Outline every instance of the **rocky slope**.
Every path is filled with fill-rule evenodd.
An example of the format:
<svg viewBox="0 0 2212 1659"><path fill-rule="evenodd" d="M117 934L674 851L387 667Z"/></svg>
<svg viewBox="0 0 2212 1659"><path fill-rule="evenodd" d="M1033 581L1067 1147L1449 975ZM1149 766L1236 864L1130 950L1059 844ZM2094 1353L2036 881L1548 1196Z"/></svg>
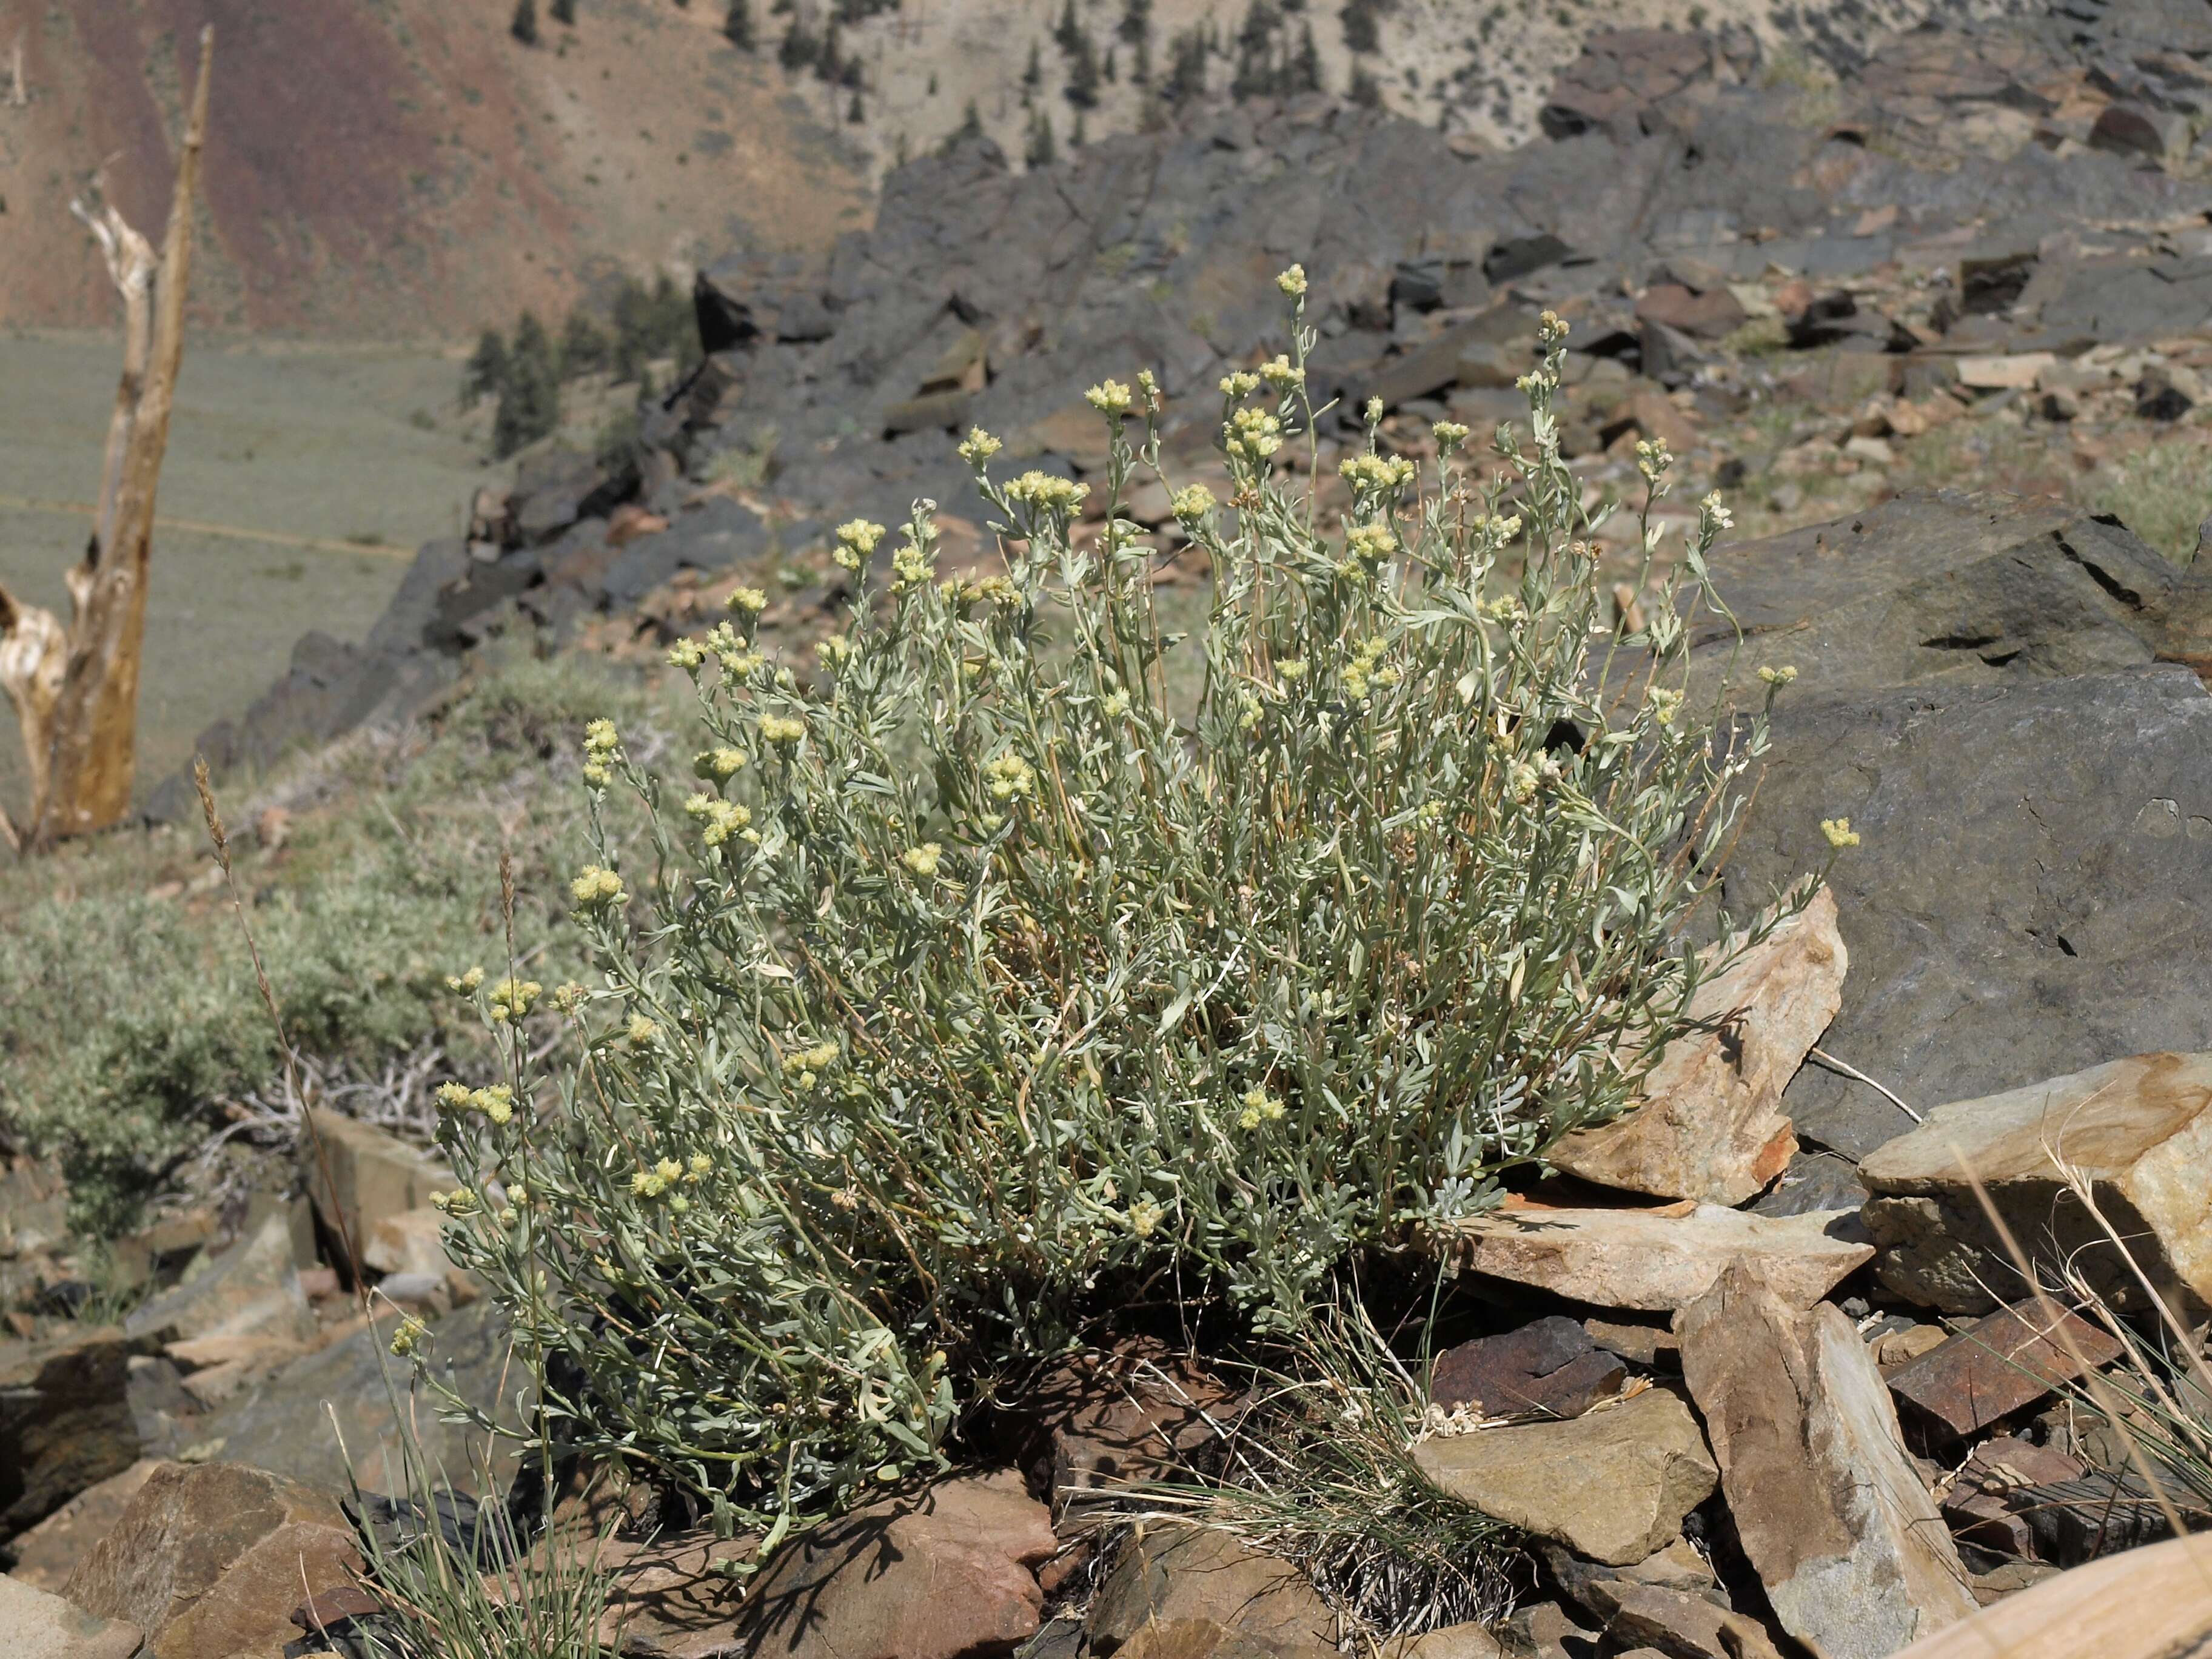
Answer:
<svg viewBox="0 0 2212 1659"><path fill-rule="evenodd" d="M201 314L213 325L351 337L460 337L531 306L557 313L619 273L690 269L732 245L823 252L842 231L866 224L881 173L944 142L974 109L983 130L1018 158L1038 118L1049 116L1063 150L1076 137L1075 56L1054 41L1062 9L1044 0L920 0L902 9L808 0L785 16L757 0L752 51L726 42L724 0L586 0L570 27L542 13L535 48L512 37L509 6L339 0L308 10L222 0L167 0L132 9L74 0L0 20L0 314L14 325L106 325L113 310L103 274L66 204L97 169L134 223L150 227L163 211L183 54L204 21L217 26L222 67L208 173L207 252L194 283ZM1144 27L1127 26L1123 0L1085 0L1074 15L1100 76L1081 119L1091 140L1159 124L1179 38L1212 42L1177 84L1193 104L1269 86L1310 40L1320 85L1340 97L1364 76L1382 106L1474 145L1526 139L1553 76L1594 27L1703 25L1726 39L1734 73L1816 86L1850 70L1883 33L1918 21L2026 9L2024 0L1867 0L1804 9L1775 0L1635 0L1600 9L1391 0L1376 8L1373 49L1354 52L1337 0L1237 8L1224 0L1158 0ZM837 75L778 63L790 27L818 43L840 13ZM15 101L12 65L21 46L24 99ZM1138 34L1153 67L1140 83Z"/></svg>

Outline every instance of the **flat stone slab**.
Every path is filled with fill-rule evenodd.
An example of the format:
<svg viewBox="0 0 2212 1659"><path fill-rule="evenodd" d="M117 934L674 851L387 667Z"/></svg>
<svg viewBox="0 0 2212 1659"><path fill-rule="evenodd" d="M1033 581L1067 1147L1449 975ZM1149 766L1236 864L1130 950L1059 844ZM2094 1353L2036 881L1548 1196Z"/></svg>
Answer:
<svg viewBox="0 0 2212 1659"><path fill-rule="evenodd" d="M2119 1357L2123 1345L2108 1333L2070 1313L2061 1311L2055 1325L2042 1304L2031 1298L1992 1315L1889 1373L1887 1382L1906 1421L1938 1442L1963 1437L2045 1397L2051 1389L2083 1374L2074 1357L2077 1353L2094 1370Z"/></svg>
<svg viewBox="0 0 2212 1659"><path fill-rule="evenodd" d="M1455 1251L1462 1267L1600 1306L1671 1312L1705 1295L1730 1264L1741 1260L1776 1294L1796 1308L1810 1307L1873 1255L1852 1212L1817 1212L1792 1217L1770 1217L1709 1205L1650 1209L1553 1208L1529 1206L1502 1209L1457 1223L1438 1247Z"/></svg>

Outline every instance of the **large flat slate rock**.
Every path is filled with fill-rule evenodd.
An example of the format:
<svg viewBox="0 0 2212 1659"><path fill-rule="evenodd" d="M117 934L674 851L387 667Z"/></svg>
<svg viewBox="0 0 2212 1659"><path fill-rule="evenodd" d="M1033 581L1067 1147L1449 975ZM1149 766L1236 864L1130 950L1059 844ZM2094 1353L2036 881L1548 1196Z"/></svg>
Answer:
<svg viewBox="0 0 2212 1659"><path fill-rule="evenodd" d="M1882 691L1785 696L1775 716L1771 750L1725 884L1731 908L1746 908L1826 856L1820 820L1847 816L1863 843L1838 860L1832 878L1853 971L1822 1048L1922 1107L2007 1090L2133 1054L2212 1048L2212 1003L2202 993L2212 968L2212 700L2188 667L2157 665L2123 672L1984 683L1937 679ZM1784 1092L1784 1106L1803 1139L1859 1158L1913 1126L1905 1115L1866 1085L1809 1064Z"/></svg>

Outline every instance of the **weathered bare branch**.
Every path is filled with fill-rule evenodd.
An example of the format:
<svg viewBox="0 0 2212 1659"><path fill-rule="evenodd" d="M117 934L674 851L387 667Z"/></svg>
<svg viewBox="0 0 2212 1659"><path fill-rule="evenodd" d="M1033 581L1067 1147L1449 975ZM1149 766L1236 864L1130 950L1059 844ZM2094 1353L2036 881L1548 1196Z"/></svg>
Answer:
<svg viewBox="0 0 2212 1659"><path fill-rule="evenodd" d="M160 253L104 200L70 204L98 242L125 308L124 363L104 454L98 509L84 557L65 574L75 612L67 629L51 613L0 593L0 685L15 702L30 760L33 807L22 828L0 823L18 848L33 848L112 824L128 810L135 766L136 716L155 497L183 350L184 313L209 103L213 30L203 29L201 61L182 142L170 214Z"/></svg>
<svg viewBox="0 0 2212 1659"><path fill-rule="evenodd" d="M10 101L16 107L27 106L28 101L24 76L24 33L20 28L14 42L12 56L12 92Z"/></svg>

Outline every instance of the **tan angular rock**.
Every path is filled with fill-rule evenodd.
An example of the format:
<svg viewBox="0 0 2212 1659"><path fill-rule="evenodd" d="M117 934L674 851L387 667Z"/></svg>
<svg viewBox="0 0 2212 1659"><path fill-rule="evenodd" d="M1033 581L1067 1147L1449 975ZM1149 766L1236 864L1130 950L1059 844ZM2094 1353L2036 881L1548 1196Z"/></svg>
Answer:
<svg viewBox="0 0 2212 1659"><path fill-rule="evenodd" d="M352 1240L352 1248L366 1252L376 1222L428 1206L432 1191L451 1188L457 1182L450 1170L434 1158L383 1131L328 1110L311 1108L307 1117L313 1133L301 1137L299 1157L315 1211L332 1236Z"/></svg>
<svg viewBox="0 0 2212 1659"><path fill-rule="evenodd" d="M253 1336L302 1343L315 1334L316 1323L295 1267L290 1223L283 1211L270 1211L257 1229L207 1265L204 1272L143 1304L125 1319L125 1332L133 1338L163 1336L181 1339Z"/></svg>
<svg viewBox="0 0 2212 1659"><path fill-rule="evenodd" d="M1572 1419L1511 1425L1432 1437L1415 1447L1415 1461L1425 1476L1443 1492L1511 1526L1564 1544L1579 1554L1613 1566L1639 1562L1678 1538L1684 1516L1713 1492L1718 1474L1695 1419L1679 1397L1653 1388L1626 1401L1596 1407Z"/></svg>
<svg viewBox="0 0 2212 1659"><path fill-rule="evenodd" d="M306 1598L352 1582L358 1563L351 1530L330 1498L264 1471L236 1464L164 1465L153 1472L112 1532L80 1562L64 1589L68 1600L95 1614L129 1620L148 1632L146 1659L218 1659L248 1650L288 1626L290 1611Z"/></svg>
<svg viewBox="0 0 2212 1659"><path fill-rule="evenodd" d="M1801 1311L1761 1285L1754 1268L1737 1263L1706 1294L1677 1315L1685 1378L1705 1419L1736 1531L1784 1628L1828 1659L1880 1659L1974 1612L1975 1601L1946 1525L1905 1449L1887 1388L1853 1325L1831 1304Z"/></svg>
<svg viewBox="0 0 2212 1659"><path fill-rule="evenodd" d="M58 1596L11 1577L0 1577L0 1652L11 1659L131 1659L141 1650L143 1632L127 1622L95 1616Z"/></svg>
<svg viewBox="0 0 2212 1659"><path fill-rule="evenodd" d="M1296 1568L1279 1558L1253 1550L1226 1533L1199 1527L1167 1526L1148 1529L1127 1544L1093 1601L1085 1626L1092 1652L1112 1653L1148 1626L1200 1622L1217 1626L1246 1638L1283 1648L1335 1647L1335 1620L1320 1595Z"/></svg>
<svg viewBox="0 0 2212 1659"><path fill-rule="evenodd" d="M1436 1630L1418 1637L1395 1638L1382 1646L1383 1659L1504 1659L1505 1650L1496 1636L1480 1624L1467 1623Z"/></svg>
<svg viewBox="0 0 2212 1659"><path fill-rule="evenodd" d="M2212 1534L2198 1534L2128 1551L2051 1577L1904 1650L1899 1659L2186 1659L2205 1652L2212 1637Z"/></svg>
<svg viewBox="0 0 2212 1659"><path fill-rule="evenodd" d="M1710 1027L1671 1043L1645 1083L1644 1103L1614 1122L1563 1137L1547 1156L1562 1169L1590 1182L1650 1195L1734 1206L1759 1194L1782 1172L1798 1147L1791 1123L1778 1109L1782 1092L1838 1011L1848 963L1832 891L1823 886L1804 909L1697 990L1689 1017Z"/></svg>
<svg viewBox="0 0 2212 1659"><path fill-rule="evenodd" d="M1863 1160L1859 1175L1873 1195L1863 1212L1880 1251L1876 1272L1898 1295L1953 1313L1984 1312L2007 1299L2029 1291L1976 1197L1960 1160L1973 1169L2030 1259L2047 1273L2067 1261L2119 1307L2140 1305L2143 1290L2128 1263L2061 1181L2060 1160L2087 1177L2098 1205L2156 1285L2212 1302L2212 1053L2155 1053L2124 1059L2022 1088L1937 1107L1921 1126L1878 1147Z"/></svg>
<svg viewBox="0 0 2212 1659"><path fill-rule="evenodd" d="M424 1275L442 1280L453 1267L443 1243L444 1215L427 1206L376 1219L370 1227L362 1249L366 1266L381 1273Z"/></svg>
<svg viewBox="0 0 2212 1659"><path fill-rule="evenodd" d="M939 1481L916 1498L866 1507L806 1534L786 1547L763 1570L740 1616L734 1647L754 1659L835 1654L838 1659L961 1659L970 1654L1010 1652L1038 1629L1043 1601L1032 1569L1057 1552L1048 1510L1029 1497L1018 1474L1006 1471Z"/></svg>
<svg viewBox="0 0 2212 1659"><path fill-rule="evenodd" d="M1462 1267L1599 1306L1672 1312L1705 1294L1732 1261L1745 1260L1777 1293L1796 1307L1809 1307L1874 1253L1860 1235L1856 1212L1831 1210L1778 1218L1705 1204L1651 1209L1555 1208L1522 1204L1459 1222L1438 1243Z"/></svg>

